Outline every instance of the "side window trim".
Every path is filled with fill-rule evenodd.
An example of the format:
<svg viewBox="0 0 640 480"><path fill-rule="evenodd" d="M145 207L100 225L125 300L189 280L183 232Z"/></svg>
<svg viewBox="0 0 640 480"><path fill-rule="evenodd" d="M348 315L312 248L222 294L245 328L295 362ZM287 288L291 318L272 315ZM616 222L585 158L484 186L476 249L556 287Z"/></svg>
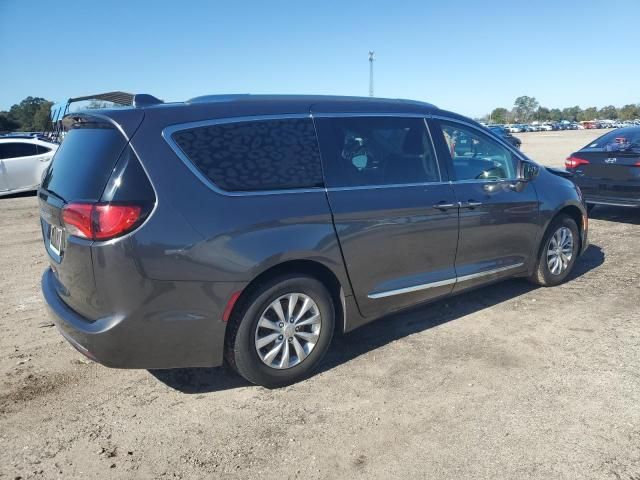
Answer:
<svg viewBox="0 0 640 480"><path fill-rule="evenodd" d="M497 143L508 151L520 162L532 162L526 158L511 145L499 138L494 138L475 125L458 119L439 115L433 115L429 117L434 120L442 134L443 135L441 122L443 121L460 125L474 130L484 136ZM460 180L456 178L454 169L453 168L453 159L449 154L448 163L451 170L450 177L450 183L495 183L507 181L509 179L464 179ZM515 165L516 173L517 175L518 165Z"/></svg>
<svg viewBox="0 0 640 480"><path fill-rule="evenodd" d="M324 193L326 191L325 187L280 189L235 191L226 190L219 187L209 178L200 171L188 157L172 137L174 133L195 128L218 125L236 123L277 120L298 119L309 119L314 120L310 113L304 114L285 114L261 115L234 117L229 117L177 124L168 126L163 129L161 133L164 140L190 171L203 183L211 190L221 195L235 197L292 194L320 192ZM317 136L316 132L316 141L318 141Z"/></svg>

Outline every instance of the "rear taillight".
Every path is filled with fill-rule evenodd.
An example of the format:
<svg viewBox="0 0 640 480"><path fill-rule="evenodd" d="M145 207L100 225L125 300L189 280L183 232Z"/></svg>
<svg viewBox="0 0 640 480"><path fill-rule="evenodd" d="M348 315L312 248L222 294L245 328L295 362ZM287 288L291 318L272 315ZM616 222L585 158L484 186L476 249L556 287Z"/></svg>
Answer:
<svg viewBox="0 0 640 480"><path fill-rule="evenodd" d="M591 163L587 160L577 157L573 156L569 156L565 161L565 167L568 168L576 168L582 165L588 164Z"/></svg>
<svg viewBox="0 0 640 480"><path fill-rule="evenodd" d="M141 221L142 209L139 205L124 205L81 203L70 203L63 208L62 219L66 230L71 235L92 240L105 240L117 237L133 229Z"/></svg>

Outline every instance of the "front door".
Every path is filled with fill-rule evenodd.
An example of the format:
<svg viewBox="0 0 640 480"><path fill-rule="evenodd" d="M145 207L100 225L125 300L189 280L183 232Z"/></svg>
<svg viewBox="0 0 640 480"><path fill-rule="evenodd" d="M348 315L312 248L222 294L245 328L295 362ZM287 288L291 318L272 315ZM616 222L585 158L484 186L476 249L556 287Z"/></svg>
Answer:
<svg viewBox="0 0 640 480"><path fill-rule="evenodd" d="M456 199L460 207L460 231L455 266L457 275L456 292L502 277L525 272L537 258L537 244L539 236L538 211L538 198L532 182L518 181L518 158L510 149L479 128L455 121L432 120L433 131L437 132L436 138L443 157L447 158Z"/></svg>
<svg viewBox="0 0 640 480"><path fill-rule="evenodd" d="M452 187L439 165L425 120L420 117L351 116L346 117L316 116L316 121L323 159L329 202L345 262L359 308L364 316L374 316L450 293L455 282L454 262L458 235L458 210Z"/></svg>

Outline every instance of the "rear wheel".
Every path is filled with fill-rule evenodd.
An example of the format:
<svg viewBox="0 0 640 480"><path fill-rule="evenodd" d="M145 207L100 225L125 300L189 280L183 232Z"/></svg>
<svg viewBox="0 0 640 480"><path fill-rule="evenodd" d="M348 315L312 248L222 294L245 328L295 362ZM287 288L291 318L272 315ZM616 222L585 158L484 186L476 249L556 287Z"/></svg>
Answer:
<svg viewBox="0 0 640 480"><path fill-rule="evenodd" d="M542 286L553 286L564 282L574 266L579 251L580 241L579 232L575 221L569 216L561 214L552 221L545 234L534 274L529 278L532 282Z"/></svg>
<svg viewBox="0 0 640 480"><path fill-rule="evenodd" d="M230 320L226 349L227 360L239 373L250 382L268 387L278 387L293 383L307 376L319 363L327 351L333 334L335 313L332 297L323 284L314 278L300 275L289 275L276 278L250 292Z"/></svg>

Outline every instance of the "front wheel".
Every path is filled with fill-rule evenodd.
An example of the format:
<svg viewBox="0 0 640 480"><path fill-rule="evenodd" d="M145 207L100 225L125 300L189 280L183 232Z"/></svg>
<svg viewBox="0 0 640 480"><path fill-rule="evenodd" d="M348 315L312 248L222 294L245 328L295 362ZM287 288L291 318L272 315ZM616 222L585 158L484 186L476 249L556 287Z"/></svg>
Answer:
<svg viewBox="0 0 640 480"><path fill-rule="evenodd" d="M554 286L564 282L574 265L578 255L580 244L579 230L575 221L569 216L561 214L552 221L545 234L539 256L534 273L530 278L532 282L542 286Z"/></svg>
<svg viewBox="0 0 640 480"><path fill-rule="evenodd" d="M241 375L252 383L268 387L279 387L301 380L317 367L328 349L334 331L335 313L332 297L323 284L314 278L300 275L289 275L273 279L248 294L231 318L226 343L226 356L229 363Z"/></svg>

